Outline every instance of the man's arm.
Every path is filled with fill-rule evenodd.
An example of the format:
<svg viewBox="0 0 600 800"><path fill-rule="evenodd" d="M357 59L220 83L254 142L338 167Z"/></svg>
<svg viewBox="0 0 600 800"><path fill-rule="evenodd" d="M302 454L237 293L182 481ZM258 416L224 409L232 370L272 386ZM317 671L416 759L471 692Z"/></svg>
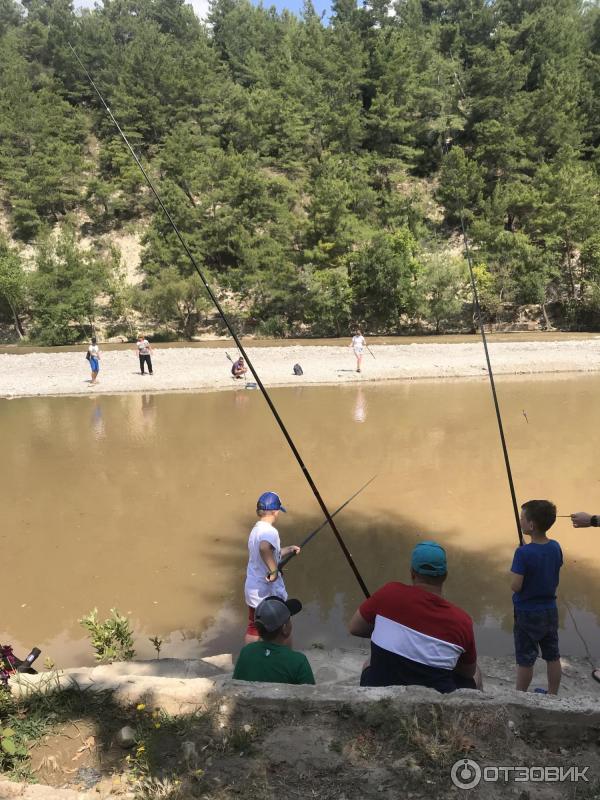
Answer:
<svg viewBox="0 0 600 800"><path fill-rule="evenodd" d="M573 527L577 528L584 527L598 527L598 518L600 515L592 515L586 512L577 512L572 514L571 513L571 518Z"/></svg>
<svg viewBox="0 0 600 800"><path fill-rule="evenodd" d="M361 615L359 610L357 610L351 620L348 627L350 634L362 638L369 638L373 632L374 624L367 622Z"/></svg>
<svg viewBox="0 0 600 800"><path fill-rule="evenodd" d="M511 571L511 590L516 593L520 592L522 588L524 579L524 575L516 573Z"/></svg>

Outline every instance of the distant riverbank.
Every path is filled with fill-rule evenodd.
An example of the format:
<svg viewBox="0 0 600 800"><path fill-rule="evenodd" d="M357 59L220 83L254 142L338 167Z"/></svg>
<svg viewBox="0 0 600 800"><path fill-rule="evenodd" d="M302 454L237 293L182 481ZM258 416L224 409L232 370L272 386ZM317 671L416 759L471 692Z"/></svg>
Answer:
<svg viewBox="0 0 600 800"><path fill-rule="evenodd" d="M244 387L244 381L236 381L231 378L226 352L235 357L235 348L216 345L199 347L163 347L153 350L154 376L140 376L137 355L132 348L104 350L98 384L92 387L84 346L78 351L19 353L0 354L0 397L138 392L209 391ZM487 373L482 343L475 338L467 342L422 340L408 344L371 344L372 355L365 351L362 373L356 373L352 349L338 344L297 344L248 346L248 353L266 386L330 385L377 381L479 377ZM562 338L559 333L555 339L493 341L490 345L492 366L496 375L542 374L600 371L600 337L582 338ZM294 363L300 363L305 374L301 377L293 376Z"/></svg>

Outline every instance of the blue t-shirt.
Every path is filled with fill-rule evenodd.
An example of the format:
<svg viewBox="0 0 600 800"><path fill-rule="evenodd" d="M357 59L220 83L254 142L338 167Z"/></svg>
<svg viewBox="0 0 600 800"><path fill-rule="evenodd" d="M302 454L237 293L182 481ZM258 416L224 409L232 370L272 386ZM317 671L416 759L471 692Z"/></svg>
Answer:
<svg viewBox="0 0 600 800"><path fill-rule="evenodd" d="M515 552L511 569L513 573L524 576L523 585L521 591L513 594L513 602L516 610L534 610L556 608L556 590L559 583L559 572L563 562L562 549L556 540L550 540L545 544L531 543L518 547Z"/></svg>

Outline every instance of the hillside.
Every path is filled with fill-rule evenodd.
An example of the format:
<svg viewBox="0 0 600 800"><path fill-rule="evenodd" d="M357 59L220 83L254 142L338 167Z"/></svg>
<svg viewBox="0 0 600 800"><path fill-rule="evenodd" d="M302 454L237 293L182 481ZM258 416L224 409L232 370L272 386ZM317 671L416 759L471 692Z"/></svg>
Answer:
<svg viewBox="0 0 600 800"><path fill-rule="evenodd" d="M336 1L326 26L308 1L300 18L241 0L214 0L207 23L201 23L183 0L102 0L93 11L74 12L70 0L0 0L0 325L4 336L47 344L72 344L98 329L104 337L130 337L140 325L165 338L189 338L218 326L203 288L69 48L73 44L145 165L191 248L241 331L266 335L345 335L352 324L361 323L369 333L471 329L470 293L459 232L461 213L472 241L482 305L488 322L515 322L522 306L534 306L533 324L550 319L562 328L595 329L600 325L600 10L597 3L563 0L375 0L359 8L354 0Z"/></svg>

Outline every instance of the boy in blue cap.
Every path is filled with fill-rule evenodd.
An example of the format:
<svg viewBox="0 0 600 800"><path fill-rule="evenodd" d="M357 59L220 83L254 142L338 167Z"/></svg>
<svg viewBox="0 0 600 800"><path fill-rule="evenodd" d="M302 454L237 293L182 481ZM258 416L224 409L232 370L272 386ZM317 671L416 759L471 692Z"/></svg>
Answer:
<svg viewBox="0 0 600 800"><path fill-rule="evenodd" d="M260 640L260 634L254 622L255 610L264 598L271 596L276 596L287 601L287 593L282 576L278 569L278 565L281 559L290 553L300 553L300 547L293 545L282 549L278 532L273 524L280 513L286 511L278 495L274 492L269 491L264 493L258 498L256 511L258 519L250 534L248 544L249 558L245 586L245 597L248 608L248 624L245 637L246 644Z"/></svg>
<svg viewBox="0 0 600 800"><path fill-rule="evenodd" d="M546 533L556 520L556 506L547 500L530 500L521 506L520 523L523 534L531 537L531 542L516 549L511 569L514 610L514 637L517 668L516 689L527 692L533 676L533 667L540 651L542 658L547 662L548 694L558 694L561 678L561 667L558 640L558 614L556 596L560 569L563 563L562 551L558 542L547 538Z"/></svg>

